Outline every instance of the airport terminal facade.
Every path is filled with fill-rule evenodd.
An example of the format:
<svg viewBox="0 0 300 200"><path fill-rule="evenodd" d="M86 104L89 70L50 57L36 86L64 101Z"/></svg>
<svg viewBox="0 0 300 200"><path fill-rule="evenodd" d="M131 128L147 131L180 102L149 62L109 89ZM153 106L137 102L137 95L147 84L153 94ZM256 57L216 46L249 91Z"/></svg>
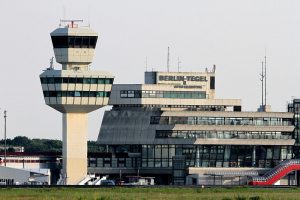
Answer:
<svg viewBox="0 0 300 200"><path fill-rule="evenodd" d="M88 159L89 172L118 177L129 175L155 176L157 184L186 184L188 176L196 175L200 180L202 176L221 173L227 170L233 173L241 173L245 176L255 173L260 174L265 170L274 167L283 160L293 158L293 149L295 142L293 121L295 116L293 112L246 112L242 111L241 99L215 99L215 67L211 70L206 70L202 72L145 72L145 84L113 84L109 104L113 108L104 114L98 139L102 152L94 155L90 155Z"/></svg>

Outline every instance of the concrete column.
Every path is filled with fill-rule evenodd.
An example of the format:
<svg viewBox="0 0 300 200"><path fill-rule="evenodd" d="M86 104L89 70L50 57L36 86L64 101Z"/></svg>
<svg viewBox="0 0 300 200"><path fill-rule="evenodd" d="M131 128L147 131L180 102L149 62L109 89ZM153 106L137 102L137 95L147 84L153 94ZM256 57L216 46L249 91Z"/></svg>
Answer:
<svg viewBox="0 0 300 200"><path fill-rule="evenodd" d="M88 132L87 125L87 113L63 113L63 177L65 177L65 184L70 185L78 184L82 180L86 177L87 173L87 130Z"/></svg>

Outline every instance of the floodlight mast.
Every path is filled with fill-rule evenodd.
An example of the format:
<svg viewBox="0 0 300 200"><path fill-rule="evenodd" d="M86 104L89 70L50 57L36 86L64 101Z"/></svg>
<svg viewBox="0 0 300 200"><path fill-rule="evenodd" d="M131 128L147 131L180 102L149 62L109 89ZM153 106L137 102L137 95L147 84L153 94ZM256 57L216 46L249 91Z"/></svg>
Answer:
<svg viewBox="0 0 300 200"><path fill-rule="evenodd" d="M7 152L6 147L7 149L6 144L6 126L7 112L8 111L4 110L4 164L6 167L6 162Z"/></svg>

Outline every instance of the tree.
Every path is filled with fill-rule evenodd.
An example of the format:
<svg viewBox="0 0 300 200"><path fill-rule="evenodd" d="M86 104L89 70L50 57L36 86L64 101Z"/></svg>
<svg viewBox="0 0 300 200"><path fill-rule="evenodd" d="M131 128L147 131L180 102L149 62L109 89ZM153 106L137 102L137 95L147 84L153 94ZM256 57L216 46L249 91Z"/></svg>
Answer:
<svg viewBox="0 0 300 200"><path fill-rule="evenodd" d="M31 141L30 139L25 136L17 136L12 140L12 144L15 146L25 146L23 147L30 145Z"/></svg>

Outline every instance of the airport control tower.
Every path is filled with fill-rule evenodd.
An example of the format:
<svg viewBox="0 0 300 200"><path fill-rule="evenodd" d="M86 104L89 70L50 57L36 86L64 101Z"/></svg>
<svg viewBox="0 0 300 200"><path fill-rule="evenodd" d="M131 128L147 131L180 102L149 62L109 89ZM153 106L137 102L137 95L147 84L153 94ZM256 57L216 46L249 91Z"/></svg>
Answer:
<svg viewBox="0 0 300 200"><path fill-rule="evenodd" d="M114 77L108 72L90 70L90 65L92 61L98 37L98 34L88 27L81 27L74 23L83 22L80 20L60 21L65 25L61 25L50 34L52 40L56 61L62 65L62 70L57 70L53 68L53 59L49 68L43 72L40 76L45 102L49 106L62 113L62 117L63 127L62 131L63 135L63 169L62 174L63 184L72 185L76 185L87 176L87 153L88 113L91 112L108 104L110 94Z"/></svg>

